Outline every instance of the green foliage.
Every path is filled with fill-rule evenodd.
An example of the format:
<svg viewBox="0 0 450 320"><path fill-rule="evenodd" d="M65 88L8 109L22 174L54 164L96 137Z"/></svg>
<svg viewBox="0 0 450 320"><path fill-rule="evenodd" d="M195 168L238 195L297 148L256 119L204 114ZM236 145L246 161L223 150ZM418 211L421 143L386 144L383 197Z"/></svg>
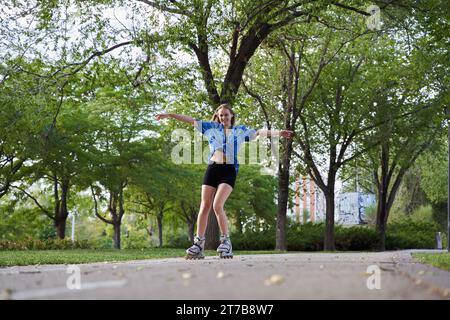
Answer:
<svg viewBox="0 0 450 320"><path fill-rule="evenodd" d="M409 219L403 221L394 223L388 225L386 240L386 249L391 250L429 248L435 248L435 232L439 230L436 224L428 222L414 221ZM373 227L363 226L354 226L348 227L336 226L335 231L336 249L343 251L357 251L378 250L379 244L379 239L378 234ZM323 250L323 244L325 229L325 225L322 223L314 224L310 223L304 224L299 224L291 223L288 227L287 237L288 251L319 251ZM233 247L239 250L272 250L275 246L275 234L274 230L266 230L261 232L248 231L241 234L233 233L232 236Z"/></svg>
<svg viewBox="0 0 450 320"><path fill-rule="evenodd" d="M250 230L243 233L231 233L231 239L232 243L235 250L273 250L275 247L275 233L273 229L271 230L264 230L259 232Z"/></svg>
<svg viewBox="0 0 450 320"><path fill-rule="evenodd" d="M41 240L52 238L56 236L52 221L47 217L37 208L24 207L12 202L7 205L0 206L0 241L18 241L30 238Z"/></svg>
<svg viewBox="0 0 450 320"><path fill-rule="evenodd" d="M420 157L418 163L420 167L421 177L420 183L426 194L428 199L433 203L446 202L448 193L447 189L448 175L448 150L443 138L437 149L427 153Z"/></svg>
<svg viewBox="0 0 450 320"><path fill-rule="evenodd" d="M14 250L4 250L0 251L0 266L30 265L43 264L75 264L101 262L110 262L134 260L155 259L184 256L184 249L163 249L156 248L152 249L137 249L119 250L112 249L94 250L87 249L59 250L20 251Z"/></svg>
<svg viewBox="0 0 450 320"><path fill-rule="evenodd" d="M413 249L432 249L436 247L435 233L439 231L439 226L435 223L420 221L415 221L411 219L404 219L403 221L393 222L388 224L386 236L386 250Z"/></svg>
<svg viewBox="0 0 450 320"><path fill-rule="evenodd" d="M28 239L16 241L10 241L0 240L0 250L57 250L80 249L89 249L93 248L93 244L86 240L80 241L73 241L66 239L61 240L59 239L54 239L40 240L29 238Z"/></svg>
<svg viewBox="0 0 450 320"><path fill-rule="evenodd" d="M423 176L422 178L420 162L418 159L413 165L406 173L403 179L395 200L393 206L392 210L398 210L403 212L407 215L411 215L414 211L422 206L426 206L429 202L429 200L426 194L423 189L422 184Z"/></svg>
<svg viewBox="0 0 450 320"><path fill-rule="evenodd" d="M191 246L192 244L186 234L175 234L167 239L166 243L164 246L164 247L171 248L187 248Z"/></svg>
<svg viewBox="0 0 450 320"><path fill-rule="evenodd" d="M275 177L268 175L260 175L260 166L242 164L240 167L236 184L232 194L226 204L225 209L233 221L235 221L236 229L257 230L270 228L275 225L276 207L274 194L276 194L276 181Z"/></svg>
<svg viewBox="0 0 450 320"><path fill-rule="evenodd" d="M427 205L425 206L421 206L415 210L413 212L410 217L411 217L412 221L423 222L428 222L432 223L435 222L433 218L432 211L432 207L431 205Z"/></svg>
<svg viewBox="0 0 450 320"><path fill-rule="evenodd" d="M160 128L152 126L152 115L160 109L208 118L215 101L208 86L224 95L220 99L234 100L240 117L248 126L262 126L270 119L274 129L283 128L288 117L280 112L285 93L286 59L284 50L305 48L298 57L300 81L297 103L304 104L295 130L310 146L320 167L326 163L330 149L354 138L361 128L370 128L378 121L429 104L438 109L448 104L447 81L446 29L441 16L446 6L442 1L421 1L418 9L394 2L385 8L385 30L352 39L366 27L364 19L341 6L330 5L328 1L297 2L269 1L184 1L126 2L114 0L88 1L40 1L33 3L4 0L0 8L2 41L0 45L0 198L14 195L7 187L14 182L25 188L43 184L34 194L51 214L59 203L52 185L64 182L69 186L68 209L81 215L77 233L83 239L91 239L96 247L111 247L111 227L91 222L93 207L90 195L79 196L93 185L97 188L100 215L109 214L109 204L117 204L124 190L125 212L140 216L140 226L122 238L124 247L148 246L144 230L157 213L164 216L164 231L187 222L181 210L181 200L192 213L198 208L201 176L200 170L177 167L170 163L170 133L179 123ZM260 176L255 169L242 167L236 187L226 206L229 215L255 242L262 228L267 233L267 241L274 239L276 179ZM52 221L42 215L33 202L22 195L20 204L7 212L2 210L9 200L0 202L0 238L16 241L30 237L43 240L54 236ZM423 188L432 202L435 220L443 221L442 203L446 194L445 151L425 159ZM398 128L393 149L415 149L405 142L412 136L412 146L429 136L430 113L425 112L385 125L379 136L386 137ZM242 71L246 84L265 101L268 120L263 115L262 105L243 91L230 93L241 84L229 80L241 75L231 73L229 54L224 48L230 48L237 22L242 29L237 34L238 49L255 45L254 49L236 56L246 58L231 65L248 67ZM300 248L314 249L319 233L314 227L304 227L302 240L294 231L290 236ZM246 43L260 26L272 26L273 33L259 45ZM105 12L126 7L128 15L119 24L105 16ZM210 57L211 84L197 60L201 55ZM364 240L358 229L354 239L342 246L346 248L363 246ZM366 133L355 150L360 151L373 142ZM407 152L397 152L399 163L411 158ZM322 62L321 49L329 41L329 47ZM165 237L181 244L175 233ZM321 77L315 79L314 72L323 66ZM301 168L300 160L293 156L292 163ZM305 11L313 14L296 17L292 15ZM400 25L407 28L408 34L398 29ZM418 215L428 217L429 209ZM391 28L399 33L390 37ZM122 46L125 38L133 41ZM361 58L361 69L356 68Z"/></svg>
<svg viewBox="0 0 450 320"><path fill-rule="evenodd" d="M346 228L342 227L336 228L336 250L349 251L376 250L379 246L379 238L377 232L372 228L361 226L354 226Z"/></svg>
<svg viewBox="0 0 450 320"><path fill-rule="evenodd" d="M134 249L149 248L151 247L151 243L148 236L145 232L145 230L133 230L126 233L124 234L121 241L122 242L122 246L120 246L124 249Z"/></svg>
<svg viewBox="0 0 450 320"><path fill-rule="evenodd" d="M441 232L447 233L448 231L448 207L447 202L440 202L436 203L432 203L432 213L433 221L435 221L439 226Z"/></svg>
<svg viewBox="0 0 450 320"><path fill-rule="evenodd" d="M373 226L377 225L376 224L377 207L376 205L372 205L370 206L365 208L365 221L368 225Z"/></svg>
<svg viewBox="0 0 450 320"><path fill-rule="evenodd" d="M443 253L413 253L412 255L415 260L421 263L429 264L433 266L441 269L450 271L450 253L446 252L441 252Z"/></svg>
<svg viewBox="0 0 450 320"><path fill-rule="evenodd" d="M287 246L288 250L295 251L318 251L323 250L323 242L325 231L325 225L322 223L315 224L311 223L301 224L297 224L291 223L288 228L287 235Z"/></svg>

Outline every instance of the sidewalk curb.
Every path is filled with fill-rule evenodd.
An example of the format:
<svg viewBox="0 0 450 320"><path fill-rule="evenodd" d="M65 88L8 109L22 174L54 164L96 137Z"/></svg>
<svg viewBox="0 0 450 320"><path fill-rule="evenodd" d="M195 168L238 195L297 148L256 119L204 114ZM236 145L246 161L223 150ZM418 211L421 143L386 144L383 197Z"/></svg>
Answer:
<svg viewBox="0 0 450 320"><path fill-rule="evenodd" d="M393 257L395 271L411 280L415 284L424 288L426 288L429 293L435 293L446 299L450 299L450 271L443 270L435 267L417 262L412 257L412 253L417 251L404 251L399 254L398 261L396 256Z"/></svg>

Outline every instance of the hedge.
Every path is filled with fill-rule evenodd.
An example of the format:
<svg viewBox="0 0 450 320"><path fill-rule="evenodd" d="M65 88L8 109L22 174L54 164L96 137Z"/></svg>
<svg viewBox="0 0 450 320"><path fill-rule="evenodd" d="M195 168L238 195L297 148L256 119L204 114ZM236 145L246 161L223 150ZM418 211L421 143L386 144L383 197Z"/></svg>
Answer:
<svg viewBox="0 0 450 320"><path fill-rule="evenodd" d="M439 226L434 223L418 221L412 221L406 218L404 221L388 224L386 236L386 250L413 249L426 249L435 248L435 233L439 230ZM335 225L335 244L336 250L343 251L367 251L378 250L379 246L379 238L377 233L373 227L363 225L347 227ZM316 224L308 223L303 225L297 224L289 224L287 232L287 251L322 251L325 231L325 223L320 223ZM275 230L271 229L257 232L249 231L241 234L237 233L233 233L231 237L234 249L241 250L273 250L275 247Z"/></svg>

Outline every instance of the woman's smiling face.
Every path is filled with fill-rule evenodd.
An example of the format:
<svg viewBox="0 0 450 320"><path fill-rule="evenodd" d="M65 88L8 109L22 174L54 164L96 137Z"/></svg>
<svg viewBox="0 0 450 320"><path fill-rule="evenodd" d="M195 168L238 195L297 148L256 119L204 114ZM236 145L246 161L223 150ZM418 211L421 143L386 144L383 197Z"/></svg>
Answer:
<svg viewBox="0 0 450 320"><path fill-rule="evenodd" d="M218 114L217 112L221 125L222 124L227 127L230 127L231 125L231 121L233 117L233 116L229 109L226 108L222 108L218 110Z"/></svg>

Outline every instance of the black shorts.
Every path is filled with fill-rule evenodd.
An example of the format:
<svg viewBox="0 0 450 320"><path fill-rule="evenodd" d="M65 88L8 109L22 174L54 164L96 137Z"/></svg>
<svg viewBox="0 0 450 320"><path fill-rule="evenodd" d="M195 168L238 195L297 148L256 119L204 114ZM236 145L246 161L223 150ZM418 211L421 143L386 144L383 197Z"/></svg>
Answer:
<svg viewBox="0 0 450 320"><path fill-rule="evenodd" d="M230 185L233 189L235 184L237 174L235 168L233 164L225 164L217 163L213 161L208 166L203 179L203 185L208 185L217 188L219 184L224 183L228 183L226 184Z"/></svg>

